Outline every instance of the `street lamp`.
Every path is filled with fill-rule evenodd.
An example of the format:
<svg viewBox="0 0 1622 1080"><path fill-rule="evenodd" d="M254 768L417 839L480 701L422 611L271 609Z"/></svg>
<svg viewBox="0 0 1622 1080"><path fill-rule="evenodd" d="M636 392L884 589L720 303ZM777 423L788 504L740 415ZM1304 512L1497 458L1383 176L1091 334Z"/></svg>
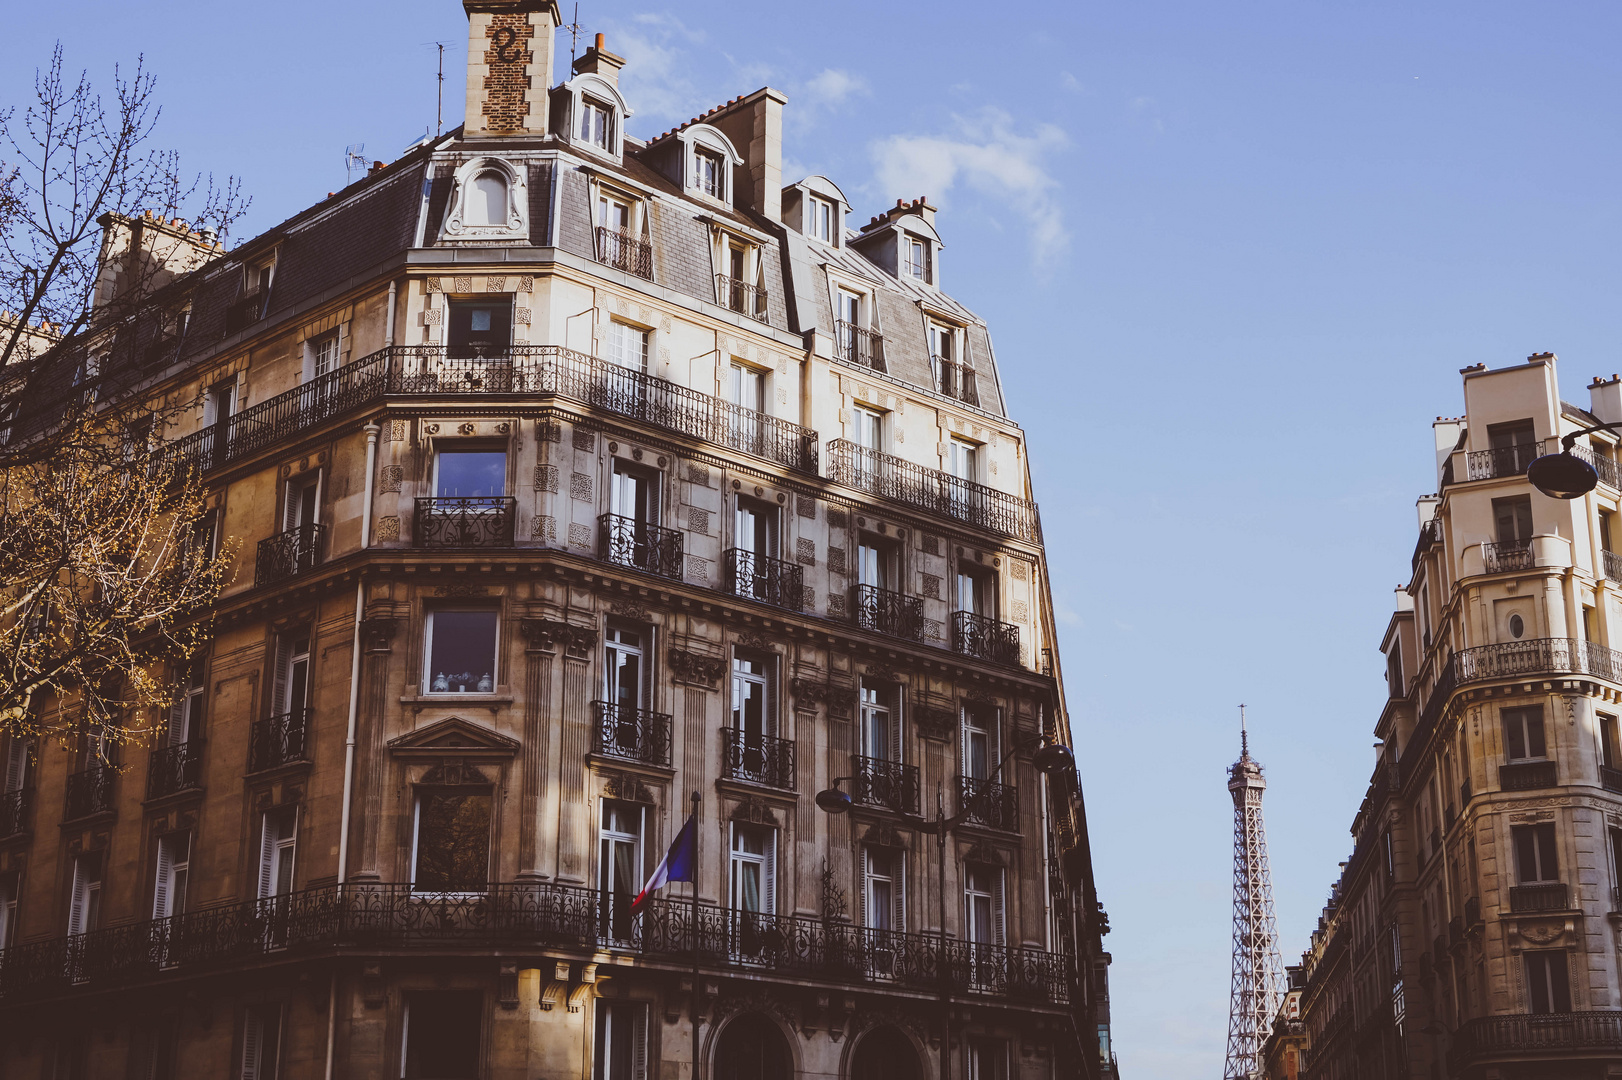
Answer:
<svg viewBox="0 0 1622 1080"><path fill-rule="evenodd" d="M1566 500L1579 498L1593 490L1598 480L1598 474L1593 465L1572 453L1576 440L1584 435L1603 430L1616 430L1622 426L1622 421L1585 427L1562 437L1562 447L1559 453L1540 456L1531 463L1527 470L1528 480L1542 493L1550 497Z"/></svg>

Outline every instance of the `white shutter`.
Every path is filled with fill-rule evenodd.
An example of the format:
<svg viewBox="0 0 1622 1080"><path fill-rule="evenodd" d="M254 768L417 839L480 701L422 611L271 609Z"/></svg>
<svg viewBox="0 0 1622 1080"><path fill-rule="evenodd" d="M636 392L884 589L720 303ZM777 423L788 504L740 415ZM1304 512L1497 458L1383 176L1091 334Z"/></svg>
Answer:
<svg viewBox="0 0 1622 1080"><path fill-rule="evenodd" d="M892 859L892 929L898 933L906 931L905 909L906 885L906 858L904 852L898 852Z"/></svg>
<svg viewBox="0 0 1622 1080"><path fill-rule="evenodd" d="M275 879L275 869L279 844L278 819L272 811L262 815L262 840L259 872L258 899L265 899L273 894Z"/></svg>
<svg viewBox="0 0 1622 1080"><path fill-rule="evenodd" d="M761 911L766 914L775 914L776 910L778 833L776 829L767 829L766 837Z"/></svg>
<svg viewBox="0 0 1622 1080"><path fill-rule="evenodd" d="M173 845L170 837L163 837L158 840L156 874L153 905L153 919L165 919L171 914L170 902L173 873Z"/></svg>
<svg viewBox="0 0 1622 1080"><path fill-rule="evenodd" d="M859 925L865 928L871 925L868 912L870 885L869 850L867 844L860 847L860 876L859 881L860 903L860 921Z"/></svg>
<svg viewBox="0 0 1622 1080"><path fill-rule="evenodd" d="M727 835L727 870L728 906L735 911L740 907L741 899L739 892L739 874L737 866L738 858L737 853L736 824L729 821Z"/></svg>
<svg viewBox="0 0 1622 1080"><path fill-rule="evenodd" d="M302 489L301 485L295 482L289 482L284 485L284 508L283 531L292 530L300 524L299 515L301 503Z"/></svg>
<svg viewBox="0 0 1622 1080"><path fill-rule="evenodd" d="M898 686L894 691L891 703L893 707L891 730L891 744L892 760L899 765L904 761L902 728L903 724L903 690Z"/></svg>
<svg viewBox="0 0 1622 1080"><path fill-rule="evenodd" d="M187 710L190 700L189 687L183 687L180 698L170 708L165 739L166 744L171 747L186 742Z"/></svg>
<svg viewBox="0 0 1622 1080"><path fill-rule="evenodd" d="M70 937L85 932L85 927L89 895L89 877L86 856L79 856L74 862L71 900L67 933Z"/></svg>
<svg viewBox="0 0 1622 1080"><path fill-rule="evenodd" d="M631 1064L631 1080L647 1080L647 1044L648 1010L646 1006L621 1006L623 1010L631 1013L633 1026Z"/></svg>
<svg viewBox="0 0 1622 1080"><path fill-rule="evenodd" d="M1004 884L1005 872L999 869L994 874L992 905L993 909L993 944L1002 945L1006 943L1005 896Z"/></svg>
<svg viewBox="0 0 1622 1080"><path fill-rule="evenodd" d="M965 776L971 776L970 736L971 715L967 707L960 707L959 714L960 756L960 775Z"/></svg>
<svg viewBox="0 0 1622 1080"><path fill-rule="evenodd" d="M265 1032L263 1016L257 1009L249 1009L245 1015L243 1041L242 1064L239 1080L261 1080L261 1065Z"/></svg>
<svg viewBox="0 0 1622 1080"><path fill-rule="evenodd" d="M21 735L14 735L9 739L4 782L4 792L15 792L23 789L26 782L29 746L26 740Z"/></svg>
<svg viewBox="0 0 1622 1080"><path fill-rule="evenodd" d="M292 643L289 637L279 636L276 643L270 709L270 715L281 715L287 711L287 704L286 700Z"/></svg>

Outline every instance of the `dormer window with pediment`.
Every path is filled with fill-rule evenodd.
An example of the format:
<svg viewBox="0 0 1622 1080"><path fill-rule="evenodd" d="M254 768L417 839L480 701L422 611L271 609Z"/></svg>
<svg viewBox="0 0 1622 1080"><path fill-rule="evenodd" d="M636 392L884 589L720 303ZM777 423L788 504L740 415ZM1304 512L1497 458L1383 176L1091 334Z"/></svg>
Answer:
<svg viewBox="0 0 1622 1080"><path fill-rule="evenodd" d="M731 207L735 198L733 171L744 163L728 137L712 125L699 123L690 125L676 132L675 136L681 149L683 187L688 193Z"/></svg>
<svg viewBox="0 0 1622 1080"><path fill-rule="evenodd" d="M824 176L815 175L783 188L783 222L791 228L798 229L807 239L836 248L844 246L845 219L850 207L841 190Z"/></svg>
<svg viewBox="0 0 1622 1080"><path fill-rule="evenodd" d="M588 72L578 75L554 90L553 109L555 129L566 133L570 146L590 154L617 162L622 158L624 125L632 111L613 82L599 74Z"/></svg>
<svg viewBox="0 0 1622 1080"><path fill-rule="evenodd" d="M501 159L481 157L464 163L455 173L453 193L440 234L440 240L495 240L526 241L528 237L528 199L525 171Z"/></svg>

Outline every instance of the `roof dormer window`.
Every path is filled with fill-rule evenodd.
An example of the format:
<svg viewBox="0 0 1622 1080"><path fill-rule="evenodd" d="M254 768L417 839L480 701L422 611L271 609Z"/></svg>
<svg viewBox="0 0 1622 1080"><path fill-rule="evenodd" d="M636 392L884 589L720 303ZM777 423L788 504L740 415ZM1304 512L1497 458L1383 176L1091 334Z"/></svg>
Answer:
<svg viewBox="0 0 1622 1080"><path fill-rule="evenodd" d="M528 238L526 171L498 158L474 158L457 169L454 175L454 189L440 232L440 240L523 240Z"/></svg>
<svg viewBox="0 0 1622 1080"><path fill-rule="evenodd" d="M805 232L809 236L825 243L833 244L837 225L837 211L831 201L813 196L808 196L805 201Z"/></svg>
<svg viewBox="0 0 1622 1080"><path fill-rule="evenodd" d="M581 100L579 137L581 141L597 147L605 152L610 150L611 108L584 95Z"/></svg>
<svg viewBox="0 0 1622 1080"><path fill-rule="evenodd" d="M506 226L508 193L506 181L497 171L486 171L478 175L469 185L464 216L465 224L475 226Z"/></svg>
<svg viewBox="0 0 1622 1080"><path fill-rule="evenodd" d="M697 147L694 152L695 179L696 185L701 192L714 198L724 198L724 184L722 178L722 158L718 153Z"/></svg>
<svg viewBox="0 0 1622 1080"><path fill-rule="evenodd" d="M902 264L903 276L924 283L930 282L929 254L929 246L926 241L909 235L902 235Z"/></svg>

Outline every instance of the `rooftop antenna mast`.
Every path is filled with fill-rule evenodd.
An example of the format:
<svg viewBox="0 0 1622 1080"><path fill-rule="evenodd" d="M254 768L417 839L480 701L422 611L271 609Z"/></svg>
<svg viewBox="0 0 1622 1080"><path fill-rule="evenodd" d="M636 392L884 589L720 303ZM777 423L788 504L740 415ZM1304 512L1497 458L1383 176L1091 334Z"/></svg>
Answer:
<svg viewBox="0 0 1622 1080"><path fill-rule="evenodd" d="M1249 756L1245 706L1241 703L1241 757L1228 769L1228 787L1234 803L1233 935L1230 1012L1224 1080L1261 1080L1263 1064L1262 1052L1282 1000L1283 983L1282 964L1277 945L1276 921L1261 801L1266 785L1261 765Z"/></svg>
<svg viewBox="0 0 1622 1080"><path fill-rule="evenodd" d="M368 163L365 153L364 143L354 143L346 147L345 155L346 159L346 183L354 183L357 178L362 178L367 174Z"/></svg>
<svg viewBox="0 0 1622 1080"><path fill-rule="evenodd" d="M445 43L436 41L435 43L438 53L437 96L436 113L436 137L442 133L443 127L443 98L444 76L444 55Z"/></svg>
<svg viewBox="0 0 1622 1080"><path fill-rule="evenodd" d="M560 29L569 30L571 38L571 74L576 56L578 38L581 28L578 19L578 1L573 6L573 14L571 23L561 26Z"/></svg>

